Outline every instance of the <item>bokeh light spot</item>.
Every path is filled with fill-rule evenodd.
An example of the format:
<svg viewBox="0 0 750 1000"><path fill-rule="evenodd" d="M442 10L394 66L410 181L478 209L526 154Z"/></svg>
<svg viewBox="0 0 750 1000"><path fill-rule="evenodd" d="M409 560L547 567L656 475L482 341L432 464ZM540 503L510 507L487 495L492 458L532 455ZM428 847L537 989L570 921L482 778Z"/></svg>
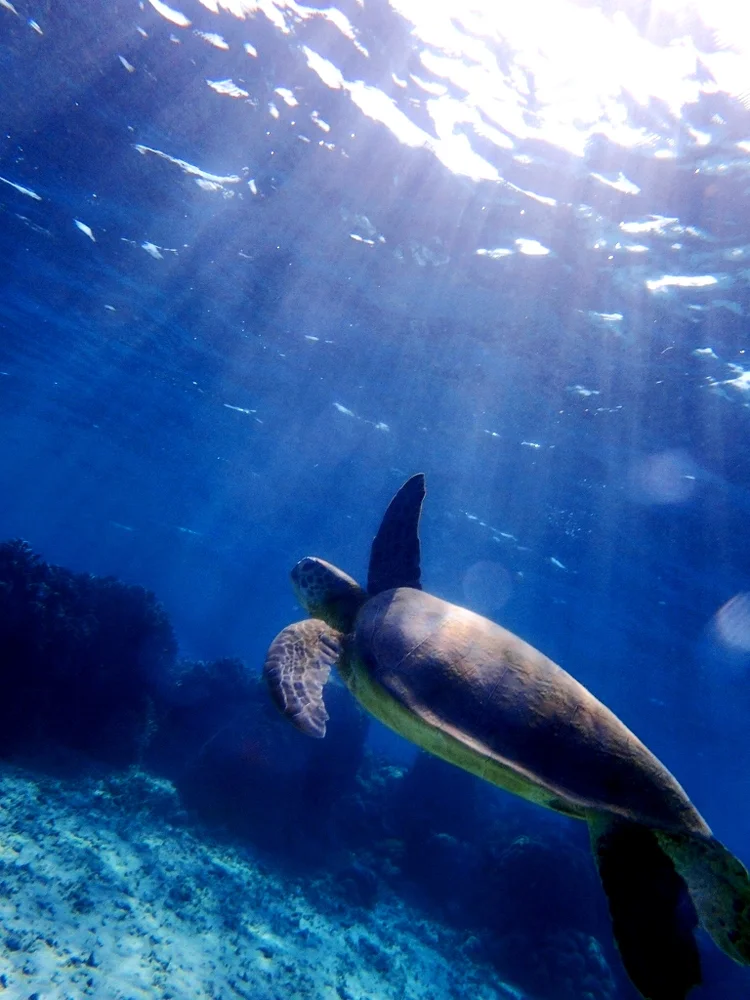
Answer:
<svg viewBox="0 0 750 1000"><path fill-rule="evenodd" d="M469 608L481 614L491 616L503 608L512 595L513 585L510 573L498 562L487 560L480 560L469 567L463 577L462 583L464 599Z"/></svg>

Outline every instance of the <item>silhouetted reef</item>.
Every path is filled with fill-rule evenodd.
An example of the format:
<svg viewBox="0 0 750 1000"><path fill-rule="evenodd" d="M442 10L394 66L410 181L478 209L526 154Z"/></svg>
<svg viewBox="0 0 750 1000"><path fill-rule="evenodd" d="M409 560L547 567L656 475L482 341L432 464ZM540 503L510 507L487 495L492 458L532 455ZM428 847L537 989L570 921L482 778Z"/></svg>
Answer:
<svg viewBox="0 0 750 1000"><path fill-rule="evenodd" d="M138 587L126 586L112 578L97 578L46 564L24 542L16 540L0 545L0 658L5 721L0 730L0 751L5 755L41 739L84 752L104 762L123 766L136 760L146 740L153 710L151 703L152 678L167 670L177 655L177 644L167 616L152 594Z"/></svg>
<svg viewBox="0 0 750 1000"><path fill-rule="evenodd" d="M172 626L155 596L144 589L47 565L21 540L0 544L0 673L5 723L0 729L0 755L49 776L64 759L68 778L102 776L109 796L132 816L144 808L174 825L196 819L233 843L248 844L301 884L313 908L335 920L357 912L365 922L382 900L396 895L420 912L463 934L465 954L489 963L535 997L559 1000L611 1000L632 995L616 969L604 904L584 842L520 823L514 807L465 774L421 753L410 768L394 767L366 751L367 719L341 684L332 680L325 694L331 719L326 740L307 740L279 718L259 673L235 658L199 663L180 659ZM389 975L389 960L365 943L362 959ZM177 797L153 791L173 786Z"/></svg>

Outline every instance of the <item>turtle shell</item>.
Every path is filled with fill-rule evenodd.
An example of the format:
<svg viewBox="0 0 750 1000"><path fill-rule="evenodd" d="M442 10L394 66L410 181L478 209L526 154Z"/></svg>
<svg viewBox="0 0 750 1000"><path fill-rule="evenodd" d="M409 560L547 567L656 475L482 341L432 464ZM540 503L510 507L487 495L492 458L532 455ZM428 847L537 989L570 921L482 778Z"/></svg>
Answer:
<svg viewBox="0 0 750 1000"><path fill-rule="evenodd" d="M614 813L667 829L707 829L676 779L619 719L566 671L514 634L482 616L421 591L399 588L378 594L363 605L355 624L353 648L356 660L370 682L423 723L461 745L460 755L466 760L465 750L471 751L472 771L517 792L518 784L495 779L505 770L549 794L546 804L581 817L592 811ZM400 726L404 734L432 750L431 742ZM481 766L493 761L499 768Z"/></svg>

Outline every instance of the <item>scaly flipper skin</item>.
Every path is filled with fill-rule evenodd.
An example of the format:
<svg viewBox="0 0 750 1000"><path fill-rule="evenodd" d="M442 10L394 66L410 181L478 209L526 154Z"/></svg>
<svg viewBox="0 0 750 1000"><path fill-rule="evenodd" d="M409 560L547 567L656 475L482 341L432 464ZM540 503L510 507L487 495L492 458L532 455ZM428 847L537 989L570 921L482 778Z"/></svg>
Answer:
<svg viewBox="0 0 750 1000"><path fill-rule="evenodd" d="M422 506L425 495L425 477L421 473L413 476L403 484L391 501L372 544L368 575L367 592L371 596L392 588L405 587L421 590L420 547L418 530Z"/></svg>
<svg viewBox="0 0 750 1000"><path fill-rule="evenodd" d="M744 865L712 835L702 837L663 831L656 831L660 846L671 858L677 871L687 884L701 923L718 947L740 965L750 965L750 878Z"/></svg>
<svg viewBox="0 0 750 1000"><path fill-rule="evenodd" d="M701 982L700 958L694 935L698 920L685 883L675 870L673 863L661 848L654 832L639 824L600 815L589 820L592 847L602 883L608 899L614 934L624 965L632 982L647 1000L684 1000L691 989Z"/></svg>
<svg viewBox="0 0 750 1000"><path fill-rule="evenodd" d="M264 673L273 701L294 726L311 737L324 738L326 731L326 723L329 717L324 704L322 691L332 668L342 653L342 635L320 620L310 619L287 626L276 637L269 648L264 665Z"/></svg>

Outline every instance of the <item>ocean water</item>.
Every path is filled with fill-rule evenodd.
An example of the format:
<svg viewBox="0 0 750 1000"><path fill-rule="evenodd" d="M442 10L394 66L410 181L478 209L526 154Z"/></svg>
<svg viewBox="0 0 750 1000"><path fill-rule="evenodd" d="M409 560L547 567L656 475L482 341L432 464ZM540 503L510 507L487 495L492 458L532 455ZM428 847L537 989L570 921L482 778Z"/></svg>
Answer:
<svg viewBox="0 0 750 1000"><path fill-rule="evenodd" d="M392 494L414 472L426 473L421 579L429 592L490 617L544 651L614 710L676 775L721 842L750 863L750 451L750 215L750 24L742 3L629 0L439 0L109 0L0 0L0 673L4 702L0 732L0 998L50 1000L161 998L283 1000L635 1000L618 952L584 824L530 805L429 757L364 715L340 682L326 687L330 731L323 741L306 739L276 713L261 678L266 649L279 630L303 617L288 578L302 556L320 555L365 582L370 543ZM737 1000L750 994L750 976L697 931L704 981L694 1000Z"/></svg>

